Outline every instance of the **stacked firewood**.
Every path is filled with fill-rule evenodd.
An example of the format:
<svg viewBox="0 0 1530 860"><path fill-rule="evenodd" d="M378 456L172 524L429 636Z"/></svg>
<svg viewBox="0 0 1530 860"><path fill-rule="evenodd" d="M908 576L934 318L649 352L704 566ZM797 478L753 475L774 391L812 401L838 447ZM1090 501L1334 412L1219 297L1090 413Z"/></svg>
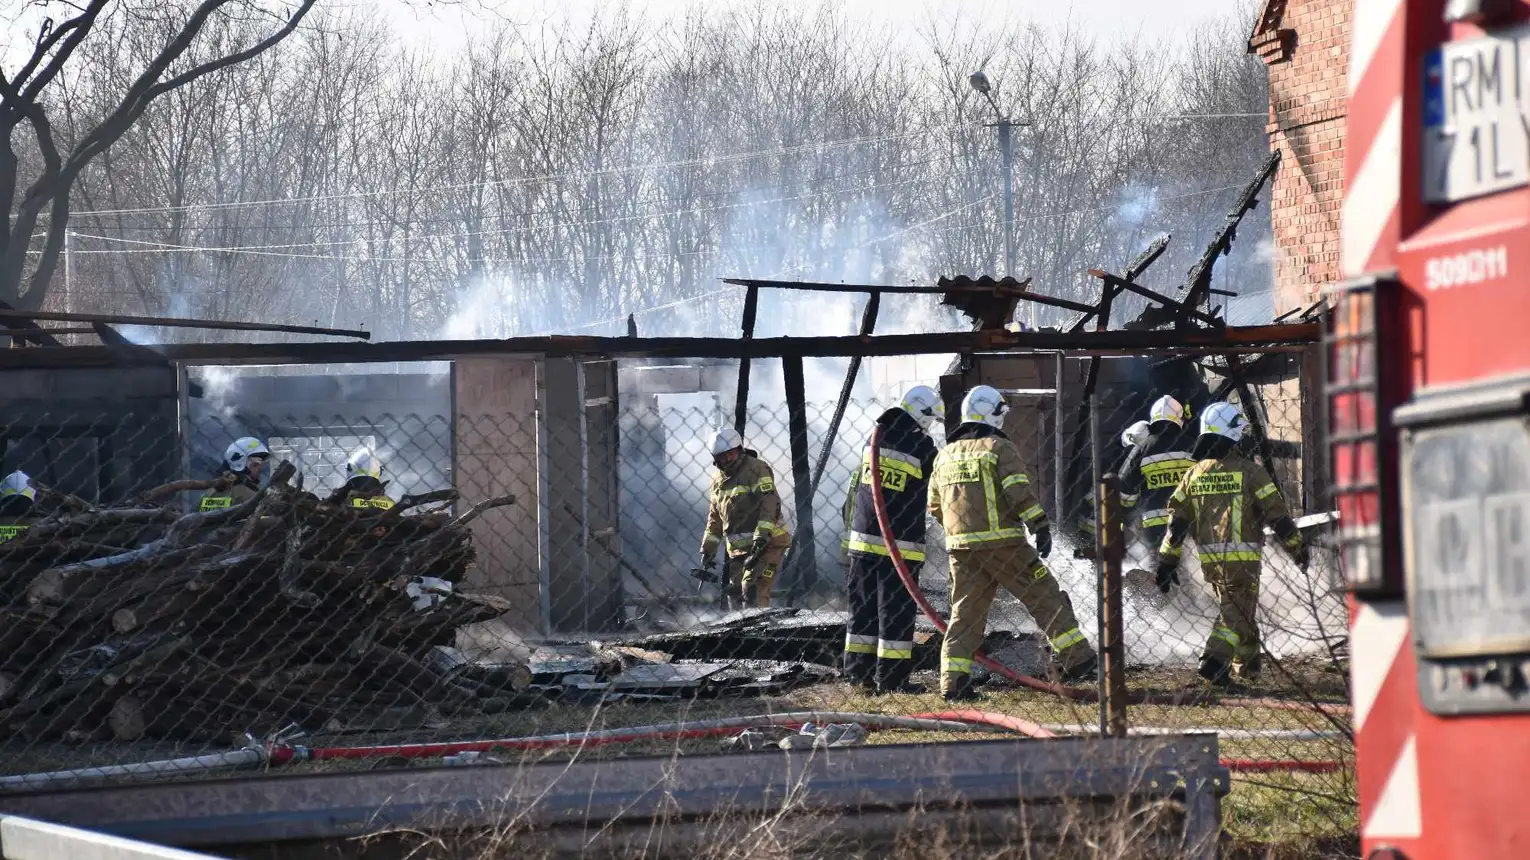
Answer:
<svg viewBox="0 0 1530 860"><path fill-rule="evenodd" d="M265 490L230 508L187 514L158 505L68 512L38 521L0 551L0 739L226 739L248 733L260 736L294 725L310 731L407 728L462 714L506 709L520 703L530 672L494 686L439 670L433 646L452 644L456 628L501 616L512 607L499 598L461 593L447 584L460 582L475 558L468 523L488 509L514 502L508 497L485 500L455 518L444 508L458 499L454 490L407 497L389 511L330 503L289 485L295 469L283 461ZM173 496L176 486L148 498Z"/></svg>

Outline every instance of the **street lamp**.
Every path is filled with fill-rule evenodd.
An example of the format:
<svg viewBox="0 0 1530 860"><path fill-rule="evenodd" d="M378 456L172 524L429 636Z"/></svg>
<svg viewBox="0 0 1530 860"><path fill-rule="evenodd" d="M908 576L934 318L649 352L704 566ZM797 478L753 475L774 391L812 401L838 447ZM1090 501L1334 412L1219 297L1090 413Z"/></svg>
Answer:
<svg viewBox="0 0 1530 860"><path fill-rule="evenodd" d="M997 128L1002 161L1005 215L1004 222L1006 276L1018 277L1015 270L1014 216L1012 178L1013 157L1012 130L1028 124L1010 120L999 106L993 94L993 87L984 71L978 70L969 76L969 83L973 89L984 97L993 109L996 121L985 125ZM1034 308L1029 308L1031 327L1035 327Z"/></svg>

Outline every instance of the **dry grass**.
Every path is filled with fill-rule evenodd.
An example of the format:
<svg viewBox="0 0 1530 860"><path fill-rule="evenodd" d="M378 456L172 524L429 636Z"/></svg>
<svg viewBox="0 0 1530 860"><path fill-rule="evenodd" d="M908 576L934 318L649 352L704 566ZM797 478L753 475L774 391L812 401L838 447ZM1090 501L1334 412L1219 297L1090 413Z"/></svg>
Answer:
<svg viewBox="0 0 1530 860"><path fill-rule="evenodd" d="M1026 807L994 821L992 816L912 815L908 821L828 820L788 803L770 815L723 817L692 829L655 821L646 831L602 831L605 855L638 858L684 856L690 859L875 857L879 860L930 860L974 856L998 858L1075 857L1106 860L1157 856L1146 833L1163 828L1165 810L1140 808ZM1224 856L1244 860L1352 857L1357 826L1352 771L1326 774L1260 774L1235 777L1231 794L1223 800ZM451 721L450 729L429 731L429 739L508 737L814 709L907 715L949 709L937 694L868 697L845 684L830 682L779 697L654 703L613 703L598 707L555 705L547 709ZM387 839L349 844L342 856L460 860L572 855L579 846L524 830L513 819L491 832L452 835L394 834ZM1253 730L1330 731L1331 721L1313 711L1221 705L1161 706L1131 707L1130 724L1178 731ZM1026 689L988 687L974 707L1053 725L1098 726L1098 705L1071 702ZM1353 753L1347 741L1224 736L1219 744L1224 758L1350 760ZM682 756L717 752L718 739L691 739L499 755L500 760L520 762L636 756ZM102 746L27 750L28 770L79 765L80 759L128 761L206 751L166 745ZM304 737L309 746L371 744L423 739L420 731ZM890 731L872 733L870 743L952 742L1009 735ZM1133 673L1134 689L1172 689L1184 685L1184 673ZM396 761L299 765L298 770L429 766L435 763ZM891 843L865 846L867 828L897 835ZM8 755L6 771L17 772L22 762ZM1318 691L1330 701L1343 686ZM1319 671L1310 679L1315 685L1331 679ZM1058 847L1056 833L1065 834L1065 847Z"/></svg>

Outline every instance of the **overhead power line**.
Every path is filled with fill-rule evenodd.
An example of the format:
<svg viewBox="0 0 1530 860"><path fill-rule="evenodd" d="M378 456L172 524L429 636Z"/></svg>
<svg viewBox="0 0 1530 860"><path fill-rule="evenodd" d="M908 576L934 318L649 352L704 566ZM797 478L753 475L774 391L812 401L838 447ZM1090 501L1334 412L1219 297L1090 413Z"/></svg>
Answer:
<svg viewBox="0 0 1530 860"><path fill-rule="evenodd" d="M929 127L889 134L812 142L763 150L613 167L600 170L583 170L510 178L383 190L242 201L234 201L168 206L89 210L72 213L76 215L111 215L205 211L261 206L288 205L402 195L423 194L570 179L581 179L687 166L714 166L795 153L821 148L852 147L915 136L927 135L937 131L964 128L961 124Z"/></svg>

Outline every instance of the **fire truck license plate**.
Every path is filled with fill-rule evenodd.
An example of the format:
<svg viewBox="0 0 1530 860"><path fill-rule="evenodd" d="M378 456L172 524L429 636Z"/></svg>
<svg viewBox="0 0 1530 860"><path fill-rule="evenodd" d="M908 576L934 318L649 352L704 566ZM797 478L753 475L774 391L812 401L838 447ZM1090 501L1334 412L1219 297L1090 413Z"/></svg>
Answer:
<svg viewBox="0 0 1530 860"><path fill-rule="evenodd" d="M1423 71L1424 195L1428 202L1447 203L1530 184L1530 94L1530 76L1522 71L1530 61L1530 28L1518 28L1480 39L1447 43L1427 54Z"/></svg>
<svg viewBox="0 0 1530 860"><path fill-rule="evenodd" d="M1407 498L1408 583L1415 638L1424 657L1444 658L1530 651L1530 429L1517 417L1414 431L1403 454Z"/></svg>

